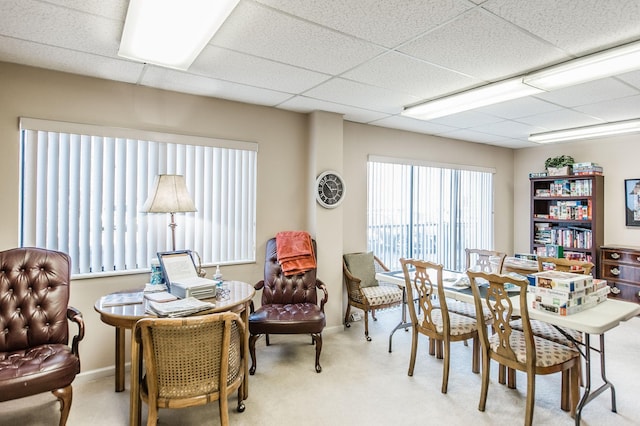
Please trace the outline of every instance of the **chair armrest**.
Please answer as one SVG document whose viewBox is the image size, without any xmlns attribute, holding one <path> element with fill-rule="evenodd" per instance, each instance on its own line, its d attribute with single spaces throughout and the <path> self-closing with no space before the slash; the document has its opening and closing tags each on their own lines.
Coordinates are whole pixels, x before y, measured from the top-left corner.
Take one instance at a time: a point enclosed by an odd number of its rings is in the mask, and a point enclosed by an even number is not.
<svg viewBox="0 0 640 426">
<path fill-rule="evenodd" d="M 376 268 L 376 270 L 379 268 L 386 272 L 389 272 L 390 270 L 378 257 L 374 255 L 374 260 L 377 264 L 378 268 Z M 377 270 L 376 272 L 378 272 Z"/>
<path fill-rule="evenodd" d="M 254 285 L 254 289 L 257 291 L 258 290 L 260 290 L 264 288 L 264 280 L 261 280 Z"/>
<path fill-rule="evenodd" d="M 79 353 L 79 342 L 84 338 L 85 330 L 85 326 L 83 317 L 81 312 L 77 309 L 73 307 L 69 306 L 67 309 L 67 319 L 72 322 L 76 323 L 78 327 L 78 333 L 73 337 L 71 349 L 73 354 L 80 358 Z"/>
<path fill-rule="evenodd" d="M 322 290 L 324 294 L 323 298 L 321 300 L 321 304 L 320 306 L 322 311 L 324 312 L 324 306 L 328 299 L 328 292 L 326 286 L 321 280 L 317 279 L 316 280 L 316 288 Z"/>
</svg>

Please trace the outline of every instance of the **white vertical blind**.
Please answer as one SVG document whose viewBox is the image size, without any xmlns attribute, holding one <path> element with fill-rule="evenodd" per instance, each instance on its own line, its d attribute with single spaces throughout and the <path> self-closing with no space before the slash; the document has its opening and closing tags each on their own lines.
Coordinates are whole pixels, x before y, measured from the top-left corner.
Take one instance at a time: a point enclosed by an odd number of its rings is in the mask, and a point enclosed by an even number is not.
<svg viewBox="0 0 640 426">
<path fill-rule="evenodd" d="M 146 269 L 157 252 L 171 250 L 171 237 L 168 214 L 147 214 L 140 212 L 157 174 L 180 174 L 184 176 L 198 212 L 176 215 L 176 249 L 196 250 L 206 265 L 255 261 L 255 215 L 257 144 L 252 143 L 143 132 L 126 129 L 114 129 L 33 119 L 21 119 L 21 177 L 20 246 L 35 246 L 63 251 L 71 256 L 74 275 L 99 274 Z M 184 139 L 186 143 L 177 143 L 172 139 Z M 140 136 L 155 137 L 156 141 Z"/>
<path fill-rule="evenodd" d="M 465 248 L 493 249 L 493 171 L 480 169 L 468 170 L 450 165 L 420 164 L 412 160 L 389 159 L 374 157 L 368 161 L 368 247 L 391 268 L 399 268 L 400 257 L 413 257 L 441 263 L 448 269 L 463 270 L 465 262 Z"/>
</svg>

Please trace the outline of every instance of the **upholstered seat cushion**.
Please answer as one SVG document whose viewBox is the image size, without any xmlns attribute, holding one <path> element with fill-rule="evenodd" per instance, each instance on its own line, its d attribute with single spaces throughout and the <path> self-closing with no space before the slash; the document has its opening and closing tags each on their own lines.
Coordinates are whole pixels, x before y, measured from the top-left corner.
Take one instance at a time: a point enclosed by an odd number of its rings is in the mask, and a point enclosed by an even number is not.
<svg viewBox="0 0 640 426">
<path fill-rule="evenodd" d="M 467 334 L 477 330 L 477 323 L 474 319 L 461 315 L 449 312 L 450 328 L 450 335 L 453 336 Z M 433 309 L 431 316 L 432 320 L 436 327 L 436 331 L 439 333 L 443 333 L 444 329 L 442 317 L 440 309 Z M 423 320 L 423 314 L 420 314 L 418 321 L 420 324 Z"/>
<path fill-rule="evenodd" d="M 398 286 L 381 284 L 382 285 L 361 288 L 362 292 L 372 307 L 396 303 L 400 303 L 402 300 L 402 291 Z M 359 303 L 363 303 L 359 294 L 356 299 Z"/>
<path fill-rule="evenodd" d="M 574 346 L 574 343 L 551 324 L 536 320 L 530 320 L 532 331 L 535 336 L 541 337 L 566 346 Z M 565 332 L 577 342 L 582 342 L 582 333 L 578 331 L 570 329 L 566 329 Z M 514 330 L 524 331 L 523 330 L 522 320 L 516 320 L 509 323 Z"/>
<path fill-rule="evenodd" d="M 460 301 L 453 299 L 448 298 L 446 301 L 447 307 L 449 312 L 459 314 L 470 318 L 477 319 L 476 312 L 475 304 Z M 492 316 L 488 308 L 483 307 L 485 321 L 490 322 L 492 321 Z"/>
<path fill-rule="evenodd" d="M 294 334 L 321 333 L 326 323 L 325 315 L 322 311 L 319 306 L 314 303 L 295 303 L 293 304 L 272 304 L 264 305 L 250 315 L 249 322 L 249 327 L 251 335 L 266 334 Z"/>
<path fill-rule="evenodd" d="M 562 363 L 580 355 L 576 350 L 569 347 L 540 337 L 534 336 L 534 340 L 536 349 L 536 367 L 548 367 Z M 513 329 L 510 338 L 510 344 L 516 355 L 519 362 L 526 363 L 526 350 L 524 333 Z M 500 336 L 497 332 L 489 337 L 489 343 L 492 351 L 496 352 L 500 344 Z"/>
<path fill-rule="evenodd" d="M 62 344 L 47 344 L 18 351 L 0 353 L 0 383 L 2 383 L 2 392 L 0 392 L 0 402 L 24 397 L 65 387 L 71 384 L 75 376 L 80 371 L 79 358 L 72 354 L 69 346 Z"/>
</svg>

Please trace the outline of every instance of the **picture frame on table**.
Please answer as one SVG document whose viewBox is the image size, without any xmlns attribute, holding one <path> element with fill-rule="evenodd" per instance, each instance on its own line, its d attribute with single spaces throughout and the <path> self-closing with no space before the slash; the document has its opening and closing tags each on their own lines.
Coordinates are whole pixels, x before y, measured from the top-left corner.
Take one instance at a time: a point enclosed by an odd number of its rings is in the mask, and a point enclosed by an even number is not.
<svg viewBox="0 0 640 426">
<path fill-rule="evenodd" d="M 635 179 L 625 179 L 625 198 L 626 226 L 640 227 L 640 177 Z"/>
</svg>

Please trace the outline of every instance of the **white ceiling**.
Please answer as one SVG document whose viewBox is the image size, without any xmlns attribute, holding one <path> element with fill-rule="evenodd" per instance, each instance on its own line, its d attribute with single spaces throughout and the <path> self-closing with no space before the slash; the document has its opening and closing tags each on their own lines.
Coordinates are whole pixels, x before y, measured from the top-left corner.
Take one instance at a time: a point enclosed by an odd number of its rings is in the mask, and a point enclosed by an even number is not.
<svg viewBox="0 0 640 426">
<path fill-rule="evenodd" d="M 404 106 L 518 75 L 624 43 L 640 40 L 640 0 L 242 0 L 187 72 L 138 63 L 117 56 L 128 0 L 0 0 L 0 60 L 174 91 L 233 100 L 301 112 L 320 110 L 342 113 L 346 120 L 512 148 L 535 146 L 526 139 L 532 133 L 640 117 L 640 71 L 633 72 L 428 121 L 420 121 L 399 115 Z"/>
</svg>

